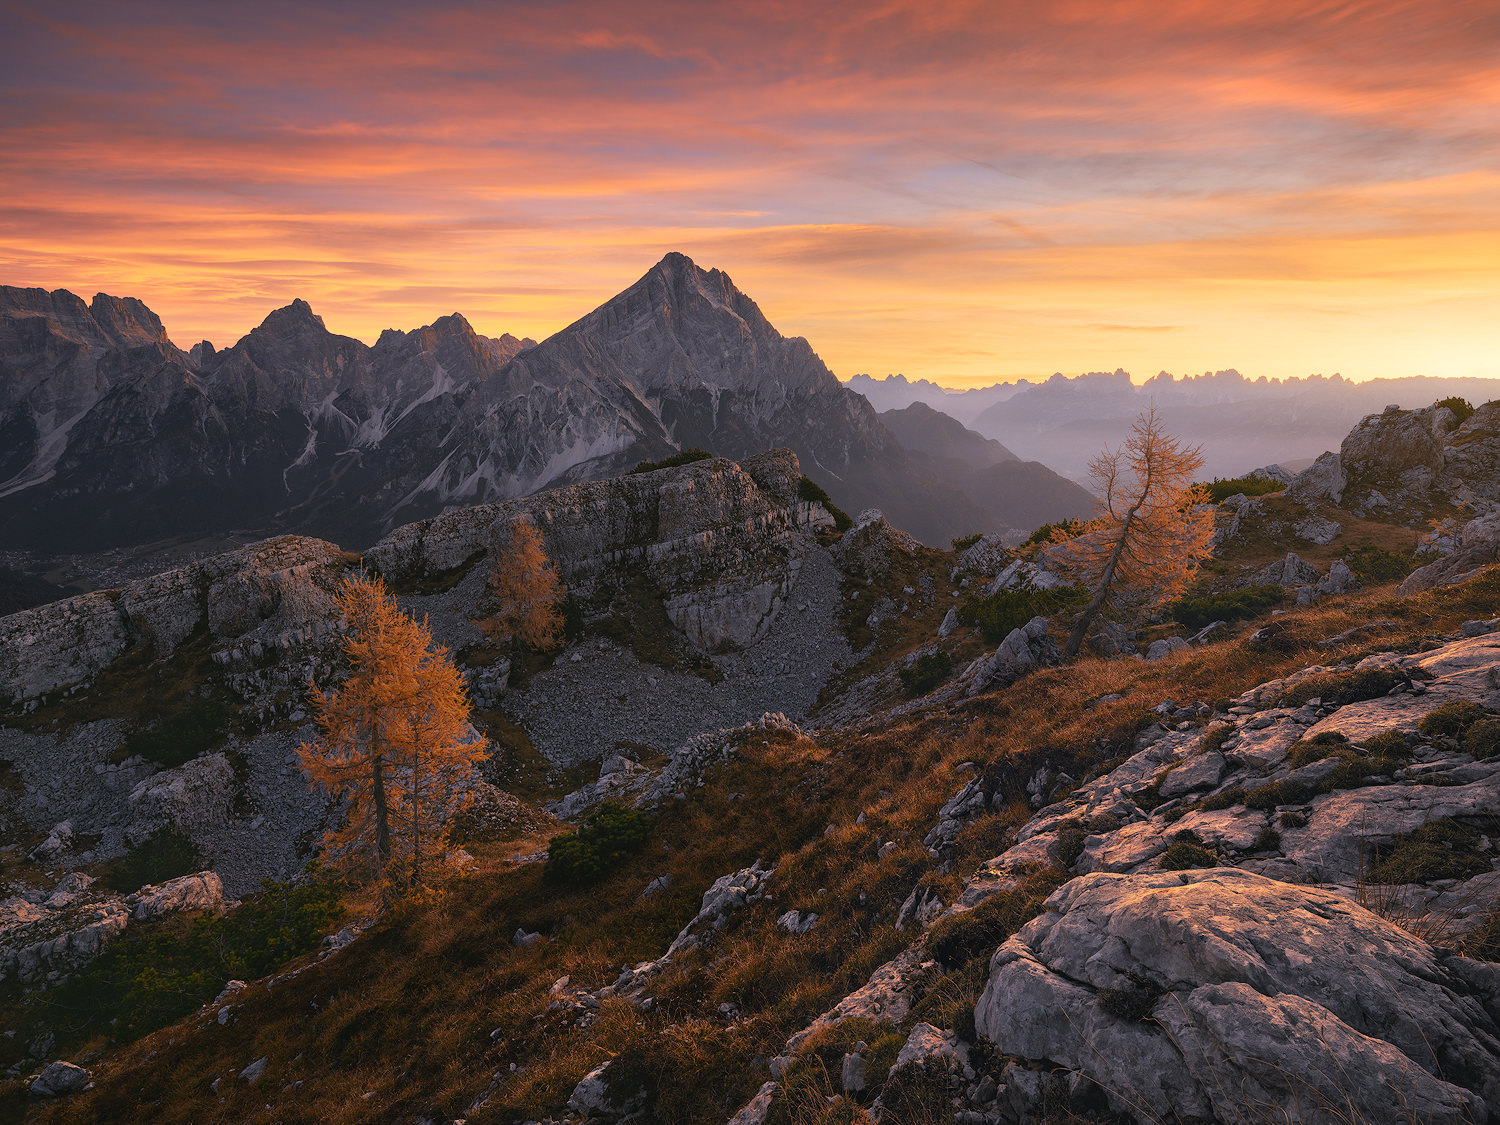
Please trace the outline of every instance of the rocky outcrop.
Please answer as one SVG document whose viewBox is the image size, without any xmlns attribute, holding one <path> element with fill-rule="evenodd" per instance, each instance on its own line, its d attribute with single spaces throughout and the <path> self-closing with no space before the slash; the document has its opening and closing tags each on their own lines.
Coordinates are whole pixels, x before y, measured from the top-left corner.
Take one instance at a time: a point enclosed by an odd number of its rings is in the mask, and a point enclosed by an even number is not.
<svg viewBox="0 0 1500 1125">
<path fill-rule="evenodd" d="M 612 996 L 639 997 L 652 980 L 673 962 L 678 955 L 703 945 L 726 924 L 731 916 L 748 905 L 761 901 L 767 894 L 769 881 L 775 872 L 774 866 L 764 866 L 758 861 L 750 867 L 718 878 L 704 893 L 698 914 L 686 924 L 660 958 L 625 969 L 614 983 L 594 994 L 597 1000 Z"/>
<path fill-rule="evenodd" d="M 337 633 L 337 615 L 331 594 L 348 563 L 337 547 L 321 541 L 285 536 L 139 580 L 121 590 L 94 592 L 0 618 L 0 698 L 18 705 L 57 693 L 81 691 L 127 651 L 148 652 L 156 658 L 169 659 L 183 642 L 198 632 L 206 635 L 215 661 L 231 672 L 247 671 L 274 650 L 298 648 Z"/>
<path fill-rule="evenodd" d="M 715 458 L 674 469 L 578 484 L 503 503 L 463 509 L 401 528 L 367 552 L 366 559 L 387 575 L 417 577 L 444 573 L 471 563 L 505 540 L 513 523 L 528 522 L 538 529 L 568 588 L 585 597 L 599 578 L 632 564 L 644 566 L 661 590 L 668 618 L 704 651 L 746 647 L 763 636 L 797 574 L 801 550 L 796 532 L 832 525 L 832 519 L 821 504 L 801 501 L 796 493 L 801 472 L 795 455 L 785 449 L 766 452 L 740 463 Z"/>
<path fill-rule="evenodd" d="M 1061 659 L 1061 649 L 1050 635 L 1048 618 L 1036 615 L 1025 625 L 1011 630 L 991 656 L 979 658 L 960 678 L 968 680 L 967 695 L 972 697 L 1007 685 L 1039 667 L 1055 664 Z"/>
<path fill-rule="evenodd" d="M 914 554 L 919 544 L 910 536 L 891 525 L 879 509 L 868 509 L 861 512 L 853 527 L 844 534 L 834 549 L 834 555 L 840 566 L 846 572 L 867 578 L 873 578 L 889 572 L 895 559 Z"/>
<path fill-rule="evenodd" d="M 92 879 L 79 873 L 71 874 L 52 892 L 31 891 L 0 903 L 0 981 L 14 979 L 26 988 L 54 983 L 87 965 L 131 925 L 154 921 L 176 912 L 222 912 L 226 906 L 222 883 L 212 871 L 206 871 L 143 888 L 128 896 L 100 896 L 91 889 Z"/>
<path fill-rule="evenodd" d="M 1369 415 L 1350 431 L 1337 454 L 1326 453 L 1294 480 L 1286 495 L 1307 505 L 1327 501 L 1360 515 L 1417 516 L 1435 500 L 1474 506 L 1482 510 L 1500 501 L 1500 403 L 1485 403 L 1461 422 L 1448 406 L 1438 405 L 1408 411 L 1389 405 L 1382 413 Z"/>
<path fill-rule="evenodd" d="M 202 836 L 227 822 L 231 817 L 236 788 L 234 769 L 222 751 L 192 760 L 180 767 L 160 771 L 138 783 L 129 794 L 129 823 L 124 833 L 128 844 L 140 845 L 161 828 L 170 827 L 191 838 Z"/>
<path fill-rule="evenodd" d="M 1413 571 L 1398 587 L 1398 594 L 1407 595 L 1438 586 L 1454 584 L 1475 576 L 1486 567 L 1500 559 L 1500 510 L 1468 521 L 1455 531 L 1450 553 Z"/>
<path fill-rule="evenodd" d="M 1285 558 L 1267 566 L 1253 576 L 1249 583 L 1253 585 L 1263 585 L 1267 584 L 1293 587 L 1305 585 L 1315 582 L 1320 576 L 1320 572 L 1293 552 L 1289 552 Z"/>
<path fill-rule="evenodd" d="M 992 1039 L 1000 1057 L 990 1073 L 949 1089 L 963 1120 L 1027 1121 L 1060 1105 L 1139 1120 L 1238 1120 L 1252 1104 L 1279 1118 L 1387 1120 L 1393 1104 L 1425 1121 L 1485 1121 L 1500 1088 L 1500 968 L 1452 952 L 1500 908 L 1500 853 L 1490 835 L 1500 798 L 1500 643 L 1490 622 L 1475 622 L 1427 652 L 1378 654 L 1342 665 L 1314 666 L 1247 691 L 1223 709 L 1162 700 L 1127 760 L 1093 780 L 1050 788 L 1042 770 L 1027 788 L 1053 800 L 1016 833 L 1014 845 L 979 867 L 931 924 L 939 928 L 1049 868 L 1070 877 L 1039 916 L 996 952 L 975 1016 L 977 1034 Z M 903 1031 L 943 969 L 920 939 L 785 1044 L 788 1057 L 823 1030 L 853 1018 L 890 1022 Z M 943 807 L 925 842 L 937 858 L 946 854 L 962 828 L 1011 800 L 980 775 L 968 780 Z M 1479 705 L 1477 736 L 1422 720 L 1456 701 Z M 902 910 L 930 897 L 918 887 Z"/>
<path fill-rule="evenodd" d="M 1340 453 L 1326 452 L 1318 457 L 1311 466 L 1299 473 L 1285 491 L 1287 498 L 1306 504 L 1314 504 L 1320 501 L 1327 501 L 1337 505 L 1341 504 L 1347 481 Z"/>
<path fill-rule="evenodd" d="M 1243 871 L 1212 870 L 1134 875 L 1092 874 L 1076 879 L 1050 897 L 1045 911 L 998 950 L 975 1014 L 976 1028 L 1005 1055 L 1052 1063 L 1093 1080 L 1115 1111 L 1146 1122 L 1165 1112 L 1174 1118 L 1232 1120 L 1248 1105 L 1285 1119 L 1319 1119 L 1337 1113 L 1384 1120 L 1394 1103 L 1422 1121 L 1462 1122 L 1486 1119 L 1486 1106 L 1500 1104 L 1500 995 L 1476 984 L 1455 960 L 1331 891 L 1288 884 Z"/>
</svg>

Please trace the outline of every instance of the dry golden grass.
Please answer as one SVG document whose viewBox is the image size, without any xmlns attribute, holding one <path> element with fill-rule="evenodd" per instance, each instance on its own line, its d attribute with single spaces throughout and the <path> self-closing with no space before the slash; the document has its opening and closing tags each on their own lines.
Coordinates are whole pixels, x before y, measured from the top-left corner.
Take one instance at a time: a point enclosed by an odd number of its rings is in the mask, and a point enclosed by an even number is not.
<svg viewBox="0 0 1500 1125">
<path fill-rule="evenodd" d="M 606 1057 L 649 1091 L 662 1122 L 721 1122 L 768 1077 L 752 1060 L 768 1056 L 908 943 L 893 927 L 897 908 L 920 880 L 950 899 L 974 864 L 997 853 L 1029 814 L 1023 784 L 1041 761 L 1055 762 L 1080 778 L 1124 754 L 1159 699 L 1223 701 L 1271 677 L 1381 647 L 1414 646 L 1470 617 L 1491 616 L 1500 594 L 1500 567 L 1461 587 L 1398 600 L 1377 589 L 1284 615 L 1274 644 L 1254 644 L 1243 634 L 1154 664 L 1087 659 L 1070 668 L 1044 670 L 1001 692 L 906 719 L 885 729 L 804 737 L 757 732 L 687 800 L 665 806 L 647 848 L 595 887 L 570 892 L 543 884 L 539 865 L 509 865 L 516 844 L 476 844 L 477 869 L 433 902 L 398 912 L 347 950 L 273 987 L 252 986 L 227 1026 L 196 1016 L 94 1062 L 97 1088 L 62 1105 L 33 1107 L 40 1122 L 367 1121 L 429 1116 L 507 1123 L 558 1111 L 576 1081 Z M 777 863 L 773 898 L 741 910 L 706 948 L 683 957 L 652 984 L 653 1012 L 610 1001 L 580 1027 L 582 1012 L 552 1007 L 558 977 L 594 990 L 615 979 L 621 967 L 660 956 L 714 878 L 758 860 Z M 1006 799 L 1005 813 L 978 822 L 961 835 L 952 872 L 942 874 L 920 844 L 940 805 L 973 774 L 954 767 L 973 762 Z M 941 980 L 929 1003 L 938 1018 L 955 1020 L 981 982 L 977 976 Z M 1378 641 L 1324 650 L 1317 642 L 1377 617 L 1395 620 L 1399 629 Z M 798 937 L 777 929 L 773 919 L 791 907 L 820 913 L 817 929 Z M 859 1110 L 809 1102 L 791 1120 L 859 1121 Z M 252 1059 L 268 1057 L 267 1075 L 252 1088 L 235 1077 Z M 534 948 L 515 949 L 509 939 L 520 926 L 550 938 Z M 668 891 L 640 900 L 644 884 L 663 873 L 673 876 Z M 223 1103 L 209 1088 L 220 1077 Z M 727 1021 L 719 1005 L 739 1010 Z"/>
</svg>

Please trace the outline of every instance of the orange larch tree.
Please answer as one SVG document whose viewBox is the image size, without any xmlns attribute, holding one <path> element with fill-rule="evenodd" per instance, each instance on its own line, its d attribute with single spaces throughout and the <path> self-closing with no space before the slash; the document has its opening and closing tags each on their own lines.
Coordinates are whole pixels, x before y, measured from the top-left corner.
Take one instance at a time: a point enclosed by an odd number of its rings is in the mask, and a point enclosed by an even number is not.
<svg viewBox="0 0 1500 1125">
<path fill-rule="evenodd" d="M 495 603 L 493 614 L 475 623 L 488 635 L 495 638 L 513 638 L 532 649 L 545 650 L 562 642 L 565 625 L 560 609 L 566 595 L 555 567 L 547 556 L 539 530 L 530 522 L 515 522 L 509 530 L 507 539 L 494 548 L 495 569 L 488 581 L 488 590 Z"/>
<path fill-rule="evenodd" d="M 299 747 L 299 758 L 313 785 L 347 801 L 347 817 L 323 841 L 326 854 L 347 863 L 369 856 L 383 873 L 394 858 L 408 864 L 412 883 L 424 878 L 424 858 L 464 803 L 464 791 L 478 763 L 488 757 L 484 740 L 469 723 L 469 707 L 462 678 L 443 647 L 434 644 L 429 628 L 401 610 L 377 578 L 362 573 L 343 580 L 337 598 L 349 632 L 343 646 L 350 673 L 338 688 L 324 689 L 313 683 L 310 689 L 321 737 Z"/>
<path fill-rule="evenodd" d="M 1093 594 L 1070 634 L 1064 652 L 1065 658 L 1075 657 L 1087 631 L 1106 604 L 1144 608 L 1158 606 L 1183 592 L 1197 563 L 1210 555 L 1214 518 L 1206 493 L 1192 483 L 1203 461 L 1199 447 L 1186 447 L 1166 433 L 1155 408 L 1138 417 L 1129 439 L 1118 449 L 1107 448 L 1090 462 L 1090 478 L 1102 511 L 1078 537 L 1058 541 L 1051 553 L 1051 562 Z"/>
</svg>

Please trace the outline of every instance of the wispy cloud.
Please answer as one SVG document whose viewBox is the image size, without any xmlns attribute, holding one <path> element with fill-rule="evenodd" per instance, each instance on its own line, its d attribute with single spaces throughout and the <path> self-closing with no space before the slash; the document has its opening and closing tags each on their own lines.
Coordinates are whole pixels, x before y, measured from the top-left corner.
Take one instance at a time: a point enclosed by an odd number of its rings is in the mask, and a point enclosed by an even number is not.
<svg viewBox="0 0 1500 1125">
<path fill-rule="evenodd" d="M 1431 370 L 1500 374 L 1500 175 L 1500 12 L 1484 2 L 1180 0 L 704 4 L 682 0 L 559 3 L 223 2 L 0 3 L 0 282 L 138 294 L 152 303 L 178 338 L 229 341 L 294 294 L 311 300 L 333 328 L 367 338 L 460 308 L 484 331 L 542 335 L 571 321 L 675 248 L 730 271 L 785 332 L 805 335 L 839 373 L 897 371 L 955 382 L 1124 366 L 1142 373 L 1227 367 L 1269 376 L 1338 369 L 1357 377 Z"/>
</svg>

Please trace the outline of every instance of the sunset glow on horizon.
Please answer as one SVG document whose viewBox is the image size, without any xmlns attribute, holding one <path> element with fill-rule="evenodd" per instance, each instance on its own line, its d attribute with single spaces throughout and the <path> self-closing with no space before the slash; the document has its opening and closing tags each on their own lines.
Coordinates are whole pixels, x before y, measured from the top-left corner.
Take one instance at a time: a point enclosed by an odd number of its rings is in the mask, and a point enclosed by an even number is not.
<svg viewBox="0 0 1500 1125">
<path fill-rule="evenodd" d="M 460 311 L 481 334 L 544 337 L 590 311 L 674 249 L 730 275 L 784 334 L 805 336 L 837 375 L 902 373 L 956 387 L 1125 367 L 1136 379 L 1233 367 L 1247 376 L 1500 376 L 1500 9 L 1476 1 L 1210 4 L 1199 0 L 944 4 L 462 3 L 0 3 L 0 283 L 140 297 L 184 349 L 204 337 L 224 348 L 296 296 L 308 300 L 330 330 L 368 340 Z"/>
</svg>

